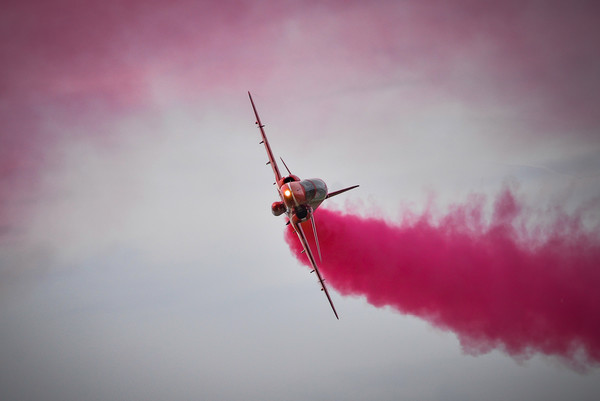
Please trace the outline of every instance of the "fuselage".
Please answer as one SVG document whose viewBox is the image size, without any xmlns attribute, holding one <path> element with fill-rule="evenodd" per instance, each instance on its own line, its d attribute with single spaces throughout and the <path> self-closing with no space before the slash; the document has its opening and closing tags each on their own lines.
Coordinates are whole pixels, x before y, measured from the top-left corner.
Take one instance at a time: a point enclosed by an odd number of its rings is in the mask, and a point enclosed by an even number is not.
<svg viewBox="0 0 600 401">
<path fill-rule="evenodd" d="M 302 222 L 308 220 L 315 209 L 326 199 L 328 192 L 326 184 L 323 180 L 316 178 L 301 180 L 296 176 L 291 175 L 283 178 L 279 184 L 278 192 L 282 201 L 273 203 L 272 208 L 273 215 L 280 215 L 285 212 L 294 223 Z"/>
</svg>

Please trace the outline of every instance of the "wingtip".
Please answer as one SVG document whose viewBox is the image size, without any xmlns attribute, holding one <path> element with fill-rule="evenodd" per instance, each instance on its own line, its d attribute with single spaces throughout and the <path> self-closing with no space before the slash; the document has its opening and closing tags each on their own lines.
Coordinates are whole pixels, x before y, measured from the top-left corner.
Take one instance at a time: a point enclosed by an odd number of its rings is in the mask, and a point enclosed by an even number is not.
<svg viewBox="0 0 600 401">
<path fill-rule="evenodd" d="M 333 303 L 331 303 L 332 309 L 335 316 L 338 321 L 339 319 L 339 317 L 337 312 L 334 306 L 333 307 Z"/>
<path fill-rule="evenodd" d="M 327 199 L 345 192 L 356 188 L 360 186 L 358 185 L 354 185 L 350 187 L 349 187 L 339 190 L 327 194 L 326 199 Z"/>
</svg>

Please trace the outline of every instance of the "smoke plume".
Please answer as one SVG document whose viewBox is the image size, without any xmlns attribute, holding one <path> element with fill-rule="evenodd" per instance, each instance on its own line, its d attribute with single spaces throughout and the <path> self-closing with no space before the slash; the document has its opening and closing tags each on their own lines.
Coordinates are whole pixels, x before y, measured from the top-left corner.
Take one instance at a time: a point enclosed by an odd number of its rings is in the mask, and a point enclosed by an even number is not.
<svg viewBox="0 0 600 401">
<path fill-rule="evenodd" d="M 533 228 L 527 222 L 528 215 L 509 189 L 500 194 L 495 201 L 491 217 L 485 218 L 483 198 L 474 196 L 462 205 L 455 206 L 441 218 L 434 219 L 430 210 L 420 215 L 411 215 L 396 223 L 323 209 L 316 211 L 317 227 L 323 258 L 320 268 L 329 285 L 343 295 L 364 296 L 369 303 L 377 307 L 390 306 L 402 313 L 413 315 L 426 320 L 436 327 L 456 333 L 465 351 L 476 355 L 498 348 L 518 359 L 528 358 L 537 353 L 557 356 L 576 368 L 585 368 L 600 362 L 600 242 L 598 232 L 583 229 L 580 219 L 563 215 L 555 217 L 552 223 Z M 291 249 L 302 263 L 309 264 L 293 231 L 287 229 L 285 237 Z"/>
</svg>

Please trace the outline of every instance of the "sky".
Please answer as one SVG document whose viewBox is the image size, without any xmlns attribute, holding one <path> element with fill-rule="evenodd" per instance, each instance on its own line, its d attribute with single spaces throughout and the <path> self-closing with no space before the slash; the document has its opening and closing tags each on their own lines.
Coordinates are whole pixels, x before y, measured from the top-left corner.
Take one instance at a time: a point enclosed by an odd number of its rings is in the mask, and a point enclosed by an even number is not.
<svg viewBox="0 0 600 401">
<path fill-rule="evenodd" d="M 406 307 L 404 293 L 396 291 L 393 302 L 373 301 L 373 294 L 345 288 L 327 267 L 335 265 L 379 280 L 378 268 L 391 269 L 398 261 L 383 257 L 371 268 L 358 256 L 380 252 L 373 241 L 357 241 L 358 254 L 340 251 L 348 242 L 323 244 L 323 268 L 340 320 L 335 319 L 317 283 L 285 239 L 284 218 L 271 216 L 270 204 L 278 198 L 247 94 L 251 91 L 274 152 L 301 178 L 321 177 L 332 190 L 360 183 L 359 188 L 327 201 L 317 228 L 324 233 L 365 236 L 364 223 L 378 222 L 372 238 L 411 228 L 424 216 L 434 234 L 460 210 L 479 210 L 475 228 L 461 225 L 457 230 L 472 237 L 494 228 L 499 202 L 508 192 L 518 207 L 517 219 L 507 222 L 509 240 L 529 255 L 564 239 L 555 249 L 586 256 L 589 276 L 579 282 L 576 267 L 549 258 L 526 283 L 534 294 L 559 271 L 565 271 L 583 300 L 574 325 L 590 327 L 592 341 L 598 342 L 598 299 L 582 289 L 596 288 L 600 225 L 600 59 L 595 38 L 600 37 L 600 7 L 593 1 L 326 1 L 52 1 L 4 1 L 0 15 L 0 394 L 3 399 L 37 400 L 122 399 L 337 399 L 416 400 L 597 399 L 600 389 L 597 352 L 581 347 L 566 355 L 531 342 L 515 352 L 505 338 L 473 348 L 458 326 Z M 328 216 L 347 216 L 352 226 L 329 225 Z M 506 294 L 490 305 L 522 305 Z M 586 238 L 586 248 L 570 248 L 571 238 Z M 408 247 L 398 240 L 388 254 Z"/>
</svg>

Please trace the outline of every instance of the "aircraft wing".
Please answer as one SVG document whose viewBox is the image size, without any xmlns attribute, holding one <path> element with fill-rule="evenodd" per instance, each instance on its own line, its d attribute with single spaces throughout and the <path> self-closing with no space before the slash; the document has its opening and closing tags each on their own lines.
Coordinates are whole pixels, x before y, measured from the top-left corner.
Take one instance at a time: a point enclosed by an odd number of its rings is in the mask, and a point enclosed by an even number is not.
<svg viewBox="0 0 600 401">
<path fill-rule="evenodd" d="M 293 223 L 293 227 L 295 230 L 303 246 L 304 252 L 307 256 L 310 262 L 314 272 L 317 274 L 318 280 L 321 286 L 321 289 L 325 294 L 332 308 L 333 312 L 339 321 L 339 318 L 328 291 L 323 279 L 319 271 L 313 254 L 311 250 L 301 225 L 297 223 Z"/>
<path fill-rule="evenodd" d="M 273 172 L 275 176 L 276 182 L 279 182 L 282 177 L 277 165 L 277 164 L 272 152 L 264 130 L 264 125 L 262 124 L 250 93 L 249 91 L 248 93 L 256 119 L 256 123 L 260 130 L 262 138 L 261 144 L 264 144 L 269 160 L 270 161 L 266 163 L 271 165 Z"/>
</svg>

